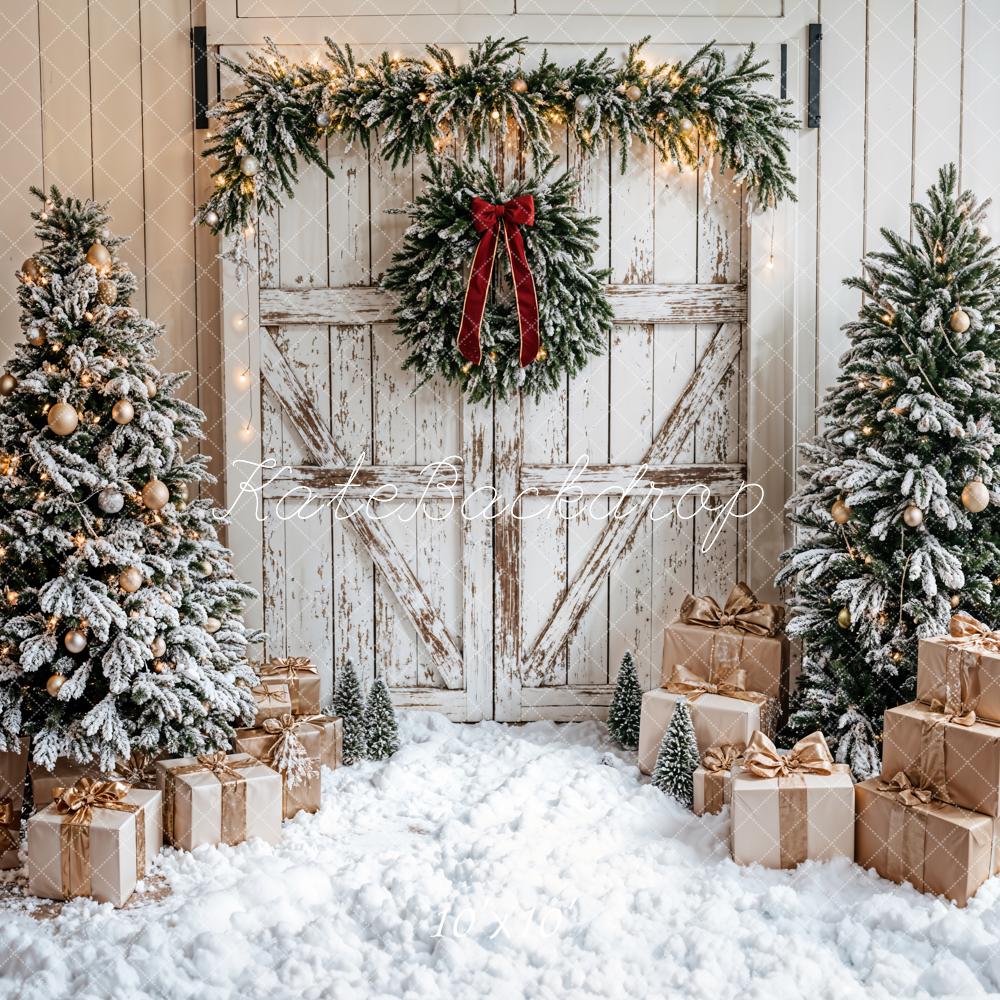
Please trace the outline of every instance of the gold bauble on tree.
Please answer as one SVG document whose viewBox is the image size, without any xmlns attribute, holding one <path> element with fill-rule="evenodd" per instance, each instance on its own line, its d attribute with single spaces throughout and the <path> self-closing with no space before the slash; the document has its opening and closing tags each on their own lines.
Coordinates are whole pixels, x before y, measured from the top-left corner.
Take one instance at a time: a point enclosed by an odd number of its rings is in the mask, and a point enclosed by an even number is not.
<svg viewBox="0 0 1000 1000">
<path fill-rule="evenodd" d="M 17 378 L 8 372 L 4 372 L 0 377 L 0 396 L 8 396 L 12 394 L 17 385 Z"/>
<path fill-rule="evenodd" d="M 133 420 L 135 413 L 133 405 L 127 398 L 120 398 L 114 405 L 112 411 L 112 417 L 115 422 L 120 425 L 127 425 Z"/>
<path fill-rule="evenodd" d="M 77 629 L 71 629 L 65 634 L 63 642 L 65 647 L 70 653 L 75 654 L 81 653 L 87 647 L 87 637 L 83 632 Z"/>
<path fill-rule="evenodd" d="M 842 607 L 838 613 L 837 620 L 838 625 L 843 629 L 849 629 L 851 626 L 851 615 L 849 609 L 846 607 Z"/>
<path fill-rule="evenodd" d="M 214 634 L 221 628 L 221 624 L 220 620 L 214 617 L 208 617 L 204 624 L 204 630 L 210 634 Z"/>
<path fill-rule="evenodd" d="M 139 590 L 142 585 L 144 578 L 142 571 L 138 567 L 130 566 L 123 570 L 119 576 L 119 585 L 121 589 L 127 593 L 133 593 Z"/>
<path fill-rule="evenodd" d="M 831 516 L 836 523 L 842 525 L 848 522 L 852 514 L 852 510 L 843 499 L 838 497 L 831 506 Z"/>
<path fill-rule="evenodd" d="M 165 639 L 161 636 L 156 636 L 153 640 L 150 646 L 150 651 L 154 658 L 162 657 L 166 651 L 166 644 Z"/>
<path fill-rule="evenodd" d="M 116 282 L 110 279 L 101 279 L 98 283 L 97 299 L 101 304 L 110 306 L 116 303 L 118 296 L 118 290 Z"/>
<path fill-rule="evenodd" d="M 971 324 L 971 320 L 968 314 L 961 307 L 957 307 L 950 316 L 949 325 L 952 331 L 958 333 L 963 333 L 967 331 Z"/>
<path fill-rule="evenodd" d="M 960 594 L 955 594 L 951 595 L 950 600 L 950 604 L 953 609 L 958 607 L 960 603 L 961 599 Z"/>
<path fill-rule="evenodd" d="M 54 698 L 57 697 L 65 681 L 65 677 L 59 673 L 51 675 L 46 684 L 46 689 L 49 695 Z"/>
<path fill-rule="evenodd" d="M 629 100 L 633 102 L 638 101 L 642 96 L 642 88 L 634 83 L 626 89 L 626 95 Z"/>
<path fill-rule="evenodd" d="M 155 381 L 150 377 L 147 376 L 144 380 L 148 398 L 151 399 L 155 397 L 157 393 L 157 389 Z"/>
<path fill-rule="evenodd" d="M 30 327 L 26 334 L 29 344 L 36 347 L 44 346 L 46 342 L 46 337 L 43 331 L 36 327 Z"/>
<path fill-rule="evenodd" d="M 905 509 L 902 515 L 902 519 L 906 525 L 912 528 L 916 528 L 923 523 L 924 513 L 920 507 L 914 504 L 910 504 Z"/>
<path fill-rule="evenodd" d="M 514 79 L 511 85 L 511 88 L 514 93 L 520 94 L 524 94 L 528 92 L 528 82 L 523 78 L 519 77 Z"/>
<path fill-rule="evenodd" d="M 972 480 L 964 486 L 961 496 L 963 505 L 971 512 L 976 513 L 980 512 L 988 506 L 990 501 L 989 490 L 981 480 Z"/>
<path fill-rule="evenodd" d="M 142 499 L 145 506 L 152 510 L 157 511 L 163 508 L 169 501 L 169 491 L 166 485 L 161 481 L 155 478 L 147 482 L 142 489 Z"/>
<path fill-rule="evenodd" d="M 47 416 L 47 422 L 50 429 L 59 436 L 66 436 L 72 434 L 76 429 L 79 423 L 79 416 L 76 410 L 71 404 L 64 402 L 59 402 L 50 407 Z"/>
<path fill-rule="evenodd" d="M 99 273 L 103 272 L 111 265 L 111 255 L 109 250 L 99 241 L 95 241 L 89 248 L 86 255 L 87 263 L 94 267 Z"/>
</svg>

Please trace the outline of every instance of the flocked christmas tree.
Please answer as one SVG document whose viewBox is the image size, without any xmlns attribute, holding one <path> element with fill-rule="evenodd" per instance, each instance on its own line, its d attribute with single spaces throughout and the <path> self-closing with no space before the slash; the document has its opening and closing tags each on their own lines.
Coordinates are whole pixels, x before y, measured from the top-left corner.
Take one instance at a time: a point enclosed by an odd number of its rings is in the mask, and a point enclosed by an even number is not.
<svg viewBox="0 0 1000 1000">
<path fill-rule="evenodd" d="M 625 749 L 637 749 L 638 745 L 642 694 L 632 655 L 627 650 L 623 657 L 616 684 L 609 707 L 608 718 L 608 732 L 612 739 Z"/>
<path fill-rule="evenodd" d="M 348 662 L 342 667 L 335 692 L 334 705 L 336 713 L 343 718 L 343 751 L 344 763 L 349 765 L 365 758 L 367 750 L 365 723 L 365 705 L 360 683 L 352 663 Z"/>
<path fill-rule="evenodd" d="M 397 722 L 389 690 L 384 680 L 380 677 L 375 680 L 369 693 L 364 715 L 364 723 L 367 757 L 373 760 L 383 760 L 393 755 L 399 749 L 400 743 Z"/>
<path fill-rule="evenodd" d="M 158 326 L 129 305 L 137 281 L 116 252 L 123 240 L 109 234 L 107 213 L 93 202 L 64 199 L 55 188 L 34 215 L 41 246 L 19 271 L 22 338 L 0 384 L 0 749 L 9 749 L 19 735 L 31 736 L 33 760 L 50 767 L 60 754 L 110 770 L 117 758 L 136 750 L 191 754 L 226 746 L 236 724 L 249 722 L 254 716 L 253 673 L 246 661 L 246 646 L 260 637 L 248 631 L 239 615 L 254 591 L 233 579 L 229 555 L 216 536 L 225 514 L 192 494 L 197 482 L 209 480 L 204 456 L 183 454 L 183 442 L 201 437 L 202 412 L 175 395 L 185 376 L 161 373 L 153 364 Z"/>
<path fill-rule="evenodd" d="M 651 779 L 652 785 L 669 794 L 687 808 L 692 808 L 694 787 L 693 776 L 700 761 L 690 709 L 686 699 L 682 699 L 676 705 L 661 742 Z"/>
<path fill-rule="evenodd" d="M 969 192 L 958 191 L 954 166 L 943 169 L 926 205 L 912 207 L 913 242 L 883 229 L 889 250 L 866 256 L 863 276 L 846 282 L 864 294 L 859 319 L 846 327 L 851 342 L 836 381 L 819 412 L 825 426 L 818 441 L 805 447 L 804 484 L 788 504 L 793 519 L 804 531 L 786 557 L 779 581 L 795 584 L 790 634 L 803 639 L 803 669 L 790 723 L 790 737 L 821 728 L 839 760 L 849 763 L 858 778 L 877 772 L 883 710 L 913 699 L 918 637 L 947 633 L 951 611 L 960 608 L 995 625 L 1000 611 L 1000 550 L 997 543 L 1000 507 L 1000 375 L 997 371 L 1000 268 L 997 253 L 983 229 L 984 209 Z"/>
</svg>

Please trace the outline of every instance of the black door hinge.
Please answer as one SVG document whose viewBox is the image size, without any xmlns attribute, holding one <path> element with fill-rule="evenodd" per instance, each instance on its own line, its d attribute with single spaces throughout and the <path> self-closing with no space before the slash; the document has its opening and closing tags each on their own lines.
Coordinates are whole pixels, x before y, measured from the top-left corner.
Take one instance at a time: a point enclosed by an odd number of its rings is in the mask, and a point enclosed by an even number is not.
<svg viewBox="0 0 1000 1000">
<path fill-rule="evenodd" d="M 191 28 L 191 42 L 193 51 L 195 122 L 195 129 L 207 129 L 209 125 L 208 110 L 209 92 L 207 32 L 205 25 Z"/>
<path fill-rule="evenodd" d="M 822 30 L 820 24 L 809 24 L 808 29 L 808 77 L 807 100 L 807 128 L 820 128 L 820 83 Z"/>
</svg>

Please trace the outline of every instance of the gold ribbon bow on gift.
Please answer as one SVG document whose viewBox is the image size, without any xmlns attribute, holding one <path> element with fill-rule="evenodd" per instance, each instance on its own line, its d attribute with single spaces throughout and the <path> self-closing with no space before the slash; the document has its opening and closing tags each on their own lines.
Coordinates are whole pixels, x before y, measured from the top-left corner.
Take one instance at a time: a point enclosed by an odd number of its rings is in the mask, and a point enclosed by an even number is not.
<svg viewBox="0 0 1000 1000">
<path fill-rule="evenodd" d="M 822 732 L 817 731 L 799 740 L 786 755 L 779 754 L 772 740 L 759 730 L 754 732 L 744 754 L 743 767 L 757 776 L 763 778 L 780 778 L 806 774 L 829 775 L 834 772 L 834 760 Z"/>
<path fill-rule="evenodd" d="M 297 732 L 300 726 L 310 724 L 305 720 L 296 718 L 289 714 L 285 714 L 279 717 L 264 720 L 262 727 L 268 734 L 276 737 L 267 754 L 268 764 L 283 776 L 285 786 L 292 788 L 312 775 L 315 769 L 303 743 L 299 738 Z"/>
<path fill-rule="evenodd" d="M 933 698 L 930 704 L 931 711 L 942 714 L 942 721 L 969 728 L 977 722 L 977 716 L 973 706 L 963 702 L 949 704 L 938 698 Z"/>
<path fill-rule="evenodd" d="M 169 843 L 176 843 L 175 835 L 177 782 L 178 777 L 208 771 L 212 773 L 221 785 L 220 816 L 220 842 L 230 845 L 241 844 L 247 837 L 247 793 L 245 777 L 238 772 L 242 769 L 258 766 L 260 762 L 249 756 L 239 760 L 229 760 L 226 751 L 221 750 L 198 755 L 195 763 L 166 768 L 163 798 L 164 835 Z"/>
<path fill-rule="evenodd" d="M 135 830 L 136 876 L 138 880 L 145 876 L 145 821 L 141 806 L 124 801 L 131 789 L 127 783 L 119 781 L 98 781 L 82 777 L 73 787 L 54 789 L 54 802 L 56 809 L 63 817 L 60 829 L 60 864 L 63 895 L 67 898 L 92 895 L 92 868 L 90 856 L 90 830 L 94 809 L 106 809 L 135 813 Z"/>
<path fill-rule="evenodd" d="M 924 783 L 914 783 L 906 773 L 898 772 L 891 780 L 878 782 L 878 789 L 891 795 L 896 804 L 890 816 L 885 843 L 885 876 L 897 882 L 908 881 L 921 892 L 926 891 L 924 876 L 924 866 L 926 858 L 927 808 L 939 807 L 940 803 L 935 794 L 935 789 Z"/>
<path fill-rule="evenodd" d="M 889 792 L 900 802 L 904 805 L 909 806 L 920 804 L 926 805 L 934 800 L 933 789 L 924 785 L 914 783 L 905 772 L 901 771 L 888 781 L 880 781 L 877 786 L 880 791 Z"/>
<path fill-rule="evenodd" d="M 982 622 L 965 612 L 955 612 L 950 620 L 948 641 L 961 645 L 975 645 L 992 652 L 1000 652 L 1000 631 L 992 630 Z"/>
<path fill-rule="evenodd" d="M 775 605 L 761 604 L 746 583 L 738 583 L 731 591 L 722 609 L 713 597 L 687 595 L 680 610 L 680 619 L 682 623 L 717 629 L 729 629 L 758 636 L 774 636 L 779 630 L 783 620 L 783 609 Z"/>
<path fill-rule="evenodd" d="M 746 690 L 746 671 L 739 668 L 731 669 L 716 680 L 707 681 L 682 663 L 674 666 L 670 681 L 663 688 L 669 692 L 686 695 L 689 701 L 693 701 L 705 694 L 713 694 L 763 705 L 768 697 L 759 692 Z"/>
<path fill-rule="evenodd" d="M 708 747 L 704 755 L 701 765 L 709 772 L 719 772 L 731 770 L 740 760 L 744 752 L 744 748 L 734 744 L 722 744 L 724 745 Z"/>
<path fill-rule="evenodd" d="M 142 751 L 133 751 L 128 758 L 120 758 L 115 769 L 115 776 L 134 787 L 144 787 L 155 788 L 157 779 L 155 764 L 156 755 Z"/>
<path fill-rule="evenodd" d="M 259 668 L 258 673 L 263 676 L 288 673 L 293 678 L 300 674 L 318 674 L 318 669 L 308 657 L 293 657 L 275 658 L 270 660 Z"/>
</svg>

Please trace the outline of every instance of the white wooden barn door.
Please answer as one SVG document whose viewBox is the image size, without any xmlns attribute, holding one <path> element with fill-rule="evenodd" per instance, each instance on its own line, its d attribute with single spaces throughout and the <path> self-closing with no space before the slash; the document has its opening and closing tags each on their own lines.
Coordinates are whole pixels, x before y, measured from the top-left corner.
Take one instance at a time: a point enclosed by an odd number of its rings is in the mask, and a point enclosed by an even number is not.
<svg viewBox="0 0 1000 1000">
<path fill-rule="evenodd" d="M 597 261 L 610 268 L 616 323 L 606 349 L 575 379 L 544 400 L 470 405 L 440 380 L 417 387 L 391 323 L 392 301 L 375 287 L 405 229 L 406 216 L 391 214 L 418 190 L 422 164 L 393 172 L 376 156 L 330 141 L 328 179 L 318 168 L 304 172 L 294 199 L 261 228 L 259 287 L 250 290 L 249 367 L 259 376 L 259 454 L 276 468 L 264 471 L 261 545 L 263 616 L 270 655 L 308 654 L 319 664 L 328 690 L 341 663 L 352 660 L 365 679 L 385 675 L 398 705 L 433 708 L 459 720 L 581 719 L 604 716 L 623 653 L 633 652 L 646 687 L 656 682 L 662 632 L 689 590 L 720 594 L 747 574 L 747 536 L 732 520 L 704 553 L 713 515 L 695 512 L 690 498 L 669 515 L 683 489 L 698 482 L 712 488 L 713 503 L 725 502 L 747 477 L 749 235 L 741 191 L 712 167 L 682 174 L 640 147 L 620 174 L 616 149 L 587 160 L 563 137 L 554 150 L 580 181 L 580 203 L 601 221 Z M 589 469 L 578 481 L 582 502 L 555 511 L 552 500 L 573 466 L 585 458 Z M 619 511 L 616 493 L 638 477 L 664 493 L 655 510 L 634 496 Z M 428 496 L 426 466 L 447 460 L 456 471 L 452 483 Z M 509 173 L 523 168 L 515 142 L 493 152 L 495 166 Z M 375 493 L 395 498 L 376 515 L 342 516 Z M 676 59 L 692 52 L 692 45 L 650 45 L 650 59 Z M 549 45 L 554 58 L 576 59 L 590 50 Z M 470 516 L 488 507 L 493 489 L 499 517 Z M 289 47 L 294 58 L 308 58 L 310 49 Z M 230 285 L 227 309 L 240 298 Z"/>
</svg>

